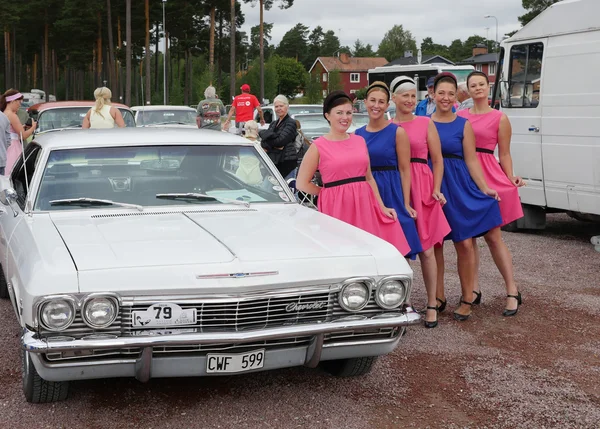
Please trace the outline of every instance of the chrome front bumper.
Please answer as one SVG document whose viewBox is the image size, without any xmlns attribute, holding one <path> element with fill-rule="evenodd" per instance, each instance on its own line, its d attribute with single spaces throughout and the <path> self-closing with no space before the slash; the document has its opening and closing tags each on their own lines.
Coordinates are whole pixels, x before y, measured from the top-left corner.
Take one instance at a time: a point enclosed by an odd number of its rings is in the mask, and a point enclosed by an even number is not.
<svg viewBox="0 0 600 429">
<path fill-rule="evenodd" d="M 283 358 L 279 364 L 269 369 L 300 365 L 315 367 L 322 360 L 385 354 L 393 350 L 400 338 L 383 341 L 347 341 L 324 345 L 324 334 L 335 332 L 396 327 L 405 327 L 420 323 L 420 316 L 411 307 L 407 307 L 404 312 L 388 313 L 362 320 L 342 320 L 306 325 L 296 325 L 242 332 L 191 333 L 146 337 L 141 336 L 97 339 L 81 339 L 49 341 L 38 337 L 35 332 L 25 329 L 22 338 L 22 348 L 33 354 L 32 358 L 40 375 L 50 381 L 128 376 L 134 376 L 141 381 L 146 381 L 153 377 L 179 376 L 176 367 L 169 369 L 164 364 L 173 358 L 153 358 L 152 347 L 221 343 L 246 343 L 303 336 L 313 336 L 309 347 L 290 349 L 288 353 L 294 352 L 296 359 Z M 105 350 L 122 348 L 142 348 L 141 357 L 134 359 L 108 360 L 88 363 L 74 361 L 61 363 L 47 363 L 40 354 L 81 350 Z M 203 357 L 186 358 L 191 368 L 198 364 Z M 201 372 L 192 371 L 179 375 L 206 375 Z M 82 371 L 78 377 L 76 372 L 83 367 L 89 368 L 86 376 Z M 285 354 L 286 350 L 279 350 L 277 354 Z M 103 368 L 90 371 L 94 366 Z M 157 366 L 164 368 L 157 373 Z"/>
</svg>

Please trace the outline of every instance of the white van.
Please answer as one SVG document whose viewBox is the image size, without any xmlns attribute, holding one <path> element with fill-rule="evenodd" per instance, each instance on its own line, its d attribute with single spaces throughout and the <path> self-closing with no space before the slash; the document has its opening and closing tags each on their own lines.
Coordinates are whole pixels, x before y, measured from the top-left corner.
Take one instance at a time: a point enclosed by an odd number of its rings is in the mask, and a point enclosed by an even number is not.
<svg viewBox="0 0 600 429">
<path fill-rule="evenodd" d="M 600 221 L 600 85 L 598 79 L 600 67 L 600 0 L 566 0 L 552 5 L 511 37 L 502 41 L 497 80 L 501 89 L 501 108 L 511 121 L 513 133 L 511 147 L 515 173 L 526 180 L 527 185 L 519 190 L 525 214 L 513 227 L 544 229 L 546 212 L 565 212 L 577 219 Z"/>
</svg>

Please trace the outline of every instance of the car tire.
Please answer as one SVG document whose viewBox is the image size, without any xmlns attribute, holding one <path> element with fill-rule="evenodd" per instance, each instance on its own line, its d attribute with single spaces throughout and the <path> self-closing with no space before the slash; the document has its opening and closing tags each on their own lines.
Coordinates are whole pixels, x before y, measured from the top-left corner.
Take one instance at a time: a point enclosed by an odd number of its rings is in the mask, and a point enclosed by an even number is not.
<svg viewBox="0 0 600 429">
<path fill-rule="evenodd" d="M 26 351 L 22 351 L 22 364 L 23 392 L 28 403 L 48 403 L 62 401 L 66 399 L 68 395 L 69 382 L 65 381 L 61 382 L 54 382 L 48 381 L 40 377 L 33 363 L 30 358 L 30 353 Z"/>
<path fill-rule="evenodd" d="M 503 231 L 510 232 L 517 232 L 519 229 L 517 225 L 517 221 L 514 221 L 501 227 L 502 232 Z"/>
<path fill-rule="evenodd" d="M 7 299 L 9 298 L 8 287 L 7 282 L 2 268 L 0 265 L 0 298 L 3 299 Z"/>
<path fill-rule="evenodd" d="M 371 357 L 365 357 L 344 359 L 328 361 L 323 362 L 324 369 L 331 374 L 338 377 L 354 377 L 364 375 L 370 372 L 374 363 L 375 363 L 377 359 L 376 355 Z"/>
</svg>

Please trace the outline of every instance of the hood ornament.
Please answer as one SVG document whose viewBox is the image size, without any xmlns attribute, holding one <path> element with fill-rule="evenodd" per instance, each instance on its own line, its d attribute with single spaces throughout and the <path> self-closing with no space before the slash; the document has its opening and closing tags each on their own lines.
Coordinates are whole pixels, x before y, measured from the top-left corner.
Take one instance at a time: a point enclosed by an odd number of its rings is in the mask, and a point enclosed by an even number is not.
<svg viewBox="0 0 600 429">
<path fill-rule="evenodd" d="M 256 277 L 277 275 L 280 273 L 277 271 L 265 271 L 263 272 L 252 272 L 242 273 L 244 272 L 236 273 L 210 274 L 206 275 L 196 275 L 196 279 L 223 279 L 228 278 L 237 279 L 251 277 Z"/>
</svg>

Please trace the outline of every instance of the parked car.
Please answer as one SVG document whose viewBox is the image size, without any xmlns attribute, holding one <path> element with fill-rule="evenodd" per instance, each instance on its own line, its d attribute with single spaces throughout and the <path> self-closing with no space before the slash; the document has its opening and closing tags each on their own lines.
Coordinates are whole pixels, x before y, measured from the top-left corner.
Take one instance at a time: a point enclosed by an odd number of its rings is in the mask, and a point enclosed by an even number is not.
<svg viewBox="0 0 600 429">
<path fill-rule="evenodd" d="M 320 104 L 290 104 L 288 109 L 288 113 L 291 117 L 297 114 L 322 113 L 323 111 L 323 106 Z M 277 118 L 274 109 L 273 105 L 260 106 L 262 108 L 266 126 L 267 127 L 275 119 Z M 260 116 L 257 110 L 255 110 L 254 115 L 256 122 L 260 122 Z"/>
<path fill-rule="evenodd" d="M 324 117 L 322 113 L 318 114 L 313 113 L 309 114 L 301 114 L 293 115 L 293 118 L 299 120 L 303 134 L 309 139 L 313 140 L 329 132 L 330 126 L 326 119 Z M 365 114 L 354 113 L 352 123 L 348 130 L 349 134 L 353 132 L 357 129 L 369 123 L 369 116 Z"/>
<path fill-rule="evenodd" d="M 198 128 L 196 121 L 197 113 L 196 109 L 188 106 L 156 105 L 142 105 L 140 106 L 134 106 L 130 109 L 134 112 L 136 123 L 138 127 L 157 126 L 162 126 L 192 128 Z"/>
<path fill-rule="evenodd" d="M 298 204 L 274 165 L 257 145 L 239 136 L 205 130 L 128 128 L 112 130 L 66 131 L 41 135 L 27 147 L 9 177 L 0 176 L 0 259 L 0 297 L 9 297 L 22 330 L 23 390 L 28 402 L 50 402 L 67 398 L 68 381 L 96 378 L 134 377 L 143 382 L 155 377 L 227 375 L 303 365 L 315 368 L 321 361 L 329 371 L 340 376 L 367 374 L 377 357 L 395 350 L 406 327 L 421 320 L 409 305 L 413 272 L 403 257 L 391 244 L 348 224 Z"/>
<path fill-rule="evenodd" d="M 47 102 L 35 104 L 27 109 L 29 116 L 38 122 L 35 134 L 42 134 L 51 131 L 62 130 L 82 127 L 83 120 L 90 108 L 94 106 L 94 101 L 61 101 L 57 102 Z M 112 103 L 113 106 L 119 109 L 125 121 L 126 127 L 135 127 L 135 121 L 132 110 L 128 106 L 118 103 Z"/>
</svg>

